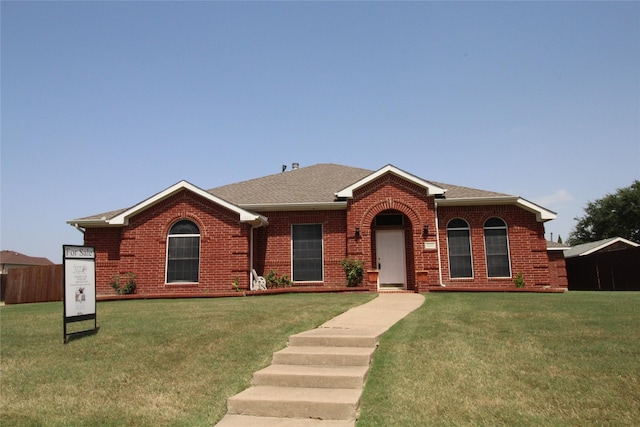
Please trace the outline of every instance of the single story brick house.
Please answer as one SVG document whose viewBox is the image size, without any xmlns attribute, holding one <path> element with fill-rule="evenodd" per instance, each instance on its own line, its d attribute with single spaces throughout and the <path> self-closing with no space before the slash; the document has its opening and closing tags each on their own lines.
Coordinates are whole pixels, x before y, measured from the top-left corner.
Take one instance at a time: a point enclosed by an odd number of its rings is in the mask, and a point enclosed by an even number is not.
<svg viewBox="0 0 640 427">
<path fill-rule="evenodd" d="M 550 264 L 558 262 L 548 250 L 543 223 L 555 218 L 556 214 L 521 197 L 426 180 L 389 164 L 376 171 L 333 164 L 319 164 L 301 168 L 295 163 L 291 170 L 263 177 L 205 190 L 183 180 L 129 208 L 67 221 L 84 232 L 84 244 L 96 247 L 97 294 L 114 294 L 109 283 L 112 275 L 133 272 L 137 275 L 137 294 L 174 295 L 203 295 L 230 291 L 237 276 L 240 288 L 247 290 L 252 287 L 252 270 L 263 276 L 271 270 L 288 275 L 296 286 L 344 287 L 346 282 L 341 260 L 348 258 L 360 260 L 365 264 L 365 286 L 374 291 L 389 287 L 423 292 L 445 286 L 475 290 L 487 288 L 514 288 L 514 276 L 521 272 L 528 288 L 566 288 L 566 280 L 559 280 Z"/>
</svg>

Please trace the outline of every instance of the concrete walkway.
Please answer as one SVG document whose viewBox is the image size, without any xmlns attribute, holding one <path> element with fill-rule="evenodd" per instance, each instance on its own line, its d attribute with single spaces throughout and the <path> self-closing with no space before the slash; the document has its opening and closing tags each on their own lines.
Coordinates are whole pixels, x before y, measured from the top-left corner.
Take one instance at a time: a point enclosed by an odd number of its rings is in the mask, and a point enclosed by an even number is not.
<svg viewBox="0 0 640 427">
<path fill-rule="evenodd" d="M 370 365 L 380 336 L 401 319 L 422 305 L 424 296 L 412 293 L 382 293 L 372 301 L 350 310 L 330 320 L 318 328 L 290 336 L 288 347 L 273 354 L 272 364 L 254 374 L 252 387 L 228 399 L 228 414 L 216 425 L 222 427 L 256 427 L 263 426 L 286 427 L 354 427 L 358 414 L 360 399 Z"/>
</svg>

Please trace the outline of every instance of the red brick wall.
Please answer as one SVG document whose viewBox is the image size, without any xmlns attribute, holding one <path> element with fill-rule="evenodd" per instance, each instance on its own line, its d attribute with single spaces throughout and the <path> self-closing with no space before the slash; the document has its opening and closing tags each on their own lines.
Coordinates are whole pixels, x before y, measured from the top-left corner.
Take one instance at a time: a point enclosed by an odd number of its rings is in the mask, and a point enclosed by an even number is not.
<svg viewBox="0 0 640 427">
<path fill-rule="evenodd" d="M 439 237 L 443 283 L 452 286 L 485 287 L 514 286 L 511 278 L 487 278 L 485 261 L 483 225 L 486 219 L 497 215 L 507 223 L 512 276 L 522 272 L 527 286 L 566 286 L 566 277 L 559 260 L 550 259 L 546 249 L 543 224 L 537 221 L 534 214 L 515 206 L 438 207 L 438 233 L 436 229 L 434 198 L 426 196 L 426 190 L 389 173 L 356 191 L 346 210 L 290 212 L 262 212 L 269 220 L 269 225 L 254 230 L 254 267 L 262 276 L 272 269 L 280 275 L 292 276 L 291 229 L 292 224 L 323 224 L 324 280 L 321 284 L 327 286 L 344 286 L 346 281 L 340 262 L 346 256 L 363 261 L 367 271 L 376 268 L 375 239 L 375 216 L 389 210 L 402 213 L 405 217 L 405 245 L 407 264 L 407 288 L 426 291 L 427 285 L 439 285 L 438 250 L 425 248 L 425 243 L 435 243 Z M 239 222 L 237 214 L 184 190 L 151 207 L 130 219 L 129 225 L 123 227 L 87 228 L 84 243 L 96 247 L 97 295 L 114 294 L 109 277 L 130 271 L 137 274 L 138 294 L 200 294 L 232 290 L 232 282 L 236 276 L 242 289 L 249 286 L 249 256 L 250 226 Z M 180 219 L 189 219 L 198 225 L 201 235 L 200 277 L 198 284 L 165 284 L 167 234 L 171 226 Z M 474 279 L 449 279 L 446 226 L 450 219 L 464 218 L 471 226 Z M 360 228 L 360 237 L 355 236 L 356 227 Z M 428 234 L 424 234 L 424 225 L 428 225 Z"/>
<path fill-rule="evenodd" d="M 316 285 L 344 286 L 346 282 L 346 276 L 339 262 L 346 257 L 346 211 L 339 211 L 273 212 L 262 212 L 269 220 L 269 226 L 256 230 L 255 247 L 255 263 L 258 274 L 265 275 L 272 269 L 276 271 L 279 276 L 285 274 L 292 278 L 292 259 L 291 226 L 295 224 L 323 224 L 324 282 L 312 283 Z"/>
<path fill-rule="evenodd" d="M 436 242 L 434 203 L 434 197 L 428 197 L 425 189 L 392 174 L 387 174 L 357 190 L 348 205 L 347 236 L 349 256 L 364 261 L 366 270 L 376 269 L 375 216 L 384 211 L 393 211 L 402 213 L 405 217 L 405 242 L 407 281 L 407 289 L 416 289 L 416 272 L 427 272 L 430 280 L 437 284 L 437 273 L 438 269 L 437 250 L 424 250 L 425 242 Z M 355 237 L 355 227 L 360 227 L 361 233 L 360 239 Z M 424 234 L 424 225 L 428 226 L 428 235 Z"/>
<path fill-rule="evenodd" d="M 563 251 L 558 250 L 548 251 L 550 279 L 551 285 L 553 287 L 568 288 L 568 283 L 565 259 Z"/>
<path fill-rule="evenodd" d="M 85 233 L 85 244 L 96 247 L 96 283 L 98 295 L 115 293 L 110 285 L 112 274 L 120 274 L 130 271 L 137 274 L 137 294 L 206 293 L 216 291 L 231 291 L 234 277 L 238 276 L 240 287 L 248 288 L 249 260 L 249 236 L 250 226 L 239 222 L 238 215 L 185 190 L 172 196 L 139 214 L 131 218 L 128 226 L 115 228 L 88 228 Z M 199 284 L 165 284 L 166 248 L 168 231 L 175 222 L 182 219 L 192 220 L 199 227 L 201 235 L 200 248 L 200 263 Z"/>
<path fill-rule="evenodd" d="M 442 270 L 442 282 L 449 286 L 460 286 L 511 287 L 515 286 L 512 280 L 519 272 L 523 274 L 526 286 L 550 286 L 549 263 L 544 236 L 544 225 L 536 220 L 535 214 L 513 205 L 501 206 L 472 206 L 462 207 L 438 206 L 439 232 L 439 237 L 441 248 Z M 512 277 L 508 279 L 500 278 L 488 278 L 487 273 L 484 243 L 484 222 L 489 218 L 494 216 L 503 219 L 507 225 Z M 446 228 L 449 221 L 455 218 L 461 218 L 469 222 L 472 251 L 473 279 L 450 279 Z"/>
</svg>

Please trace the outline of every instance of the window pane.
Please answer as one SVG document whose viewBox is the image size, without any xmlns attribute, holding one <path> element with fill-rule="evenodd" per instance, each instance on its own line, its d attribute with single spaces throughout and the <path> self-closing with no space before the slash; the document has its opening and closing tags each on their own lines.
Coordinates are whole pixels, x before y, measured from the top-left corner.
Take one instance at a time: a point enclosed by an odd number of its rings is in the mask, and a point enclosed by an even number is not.
<svg viewBox="0 0 640 427">
<path fill-rule="evenodd" d="M 167 283 L 178 282 L 198 282 L 199 264 L 199 246 L 200 238 L 196 236 L 192 237 L 168 236 Z"/>
<path fill-rule="evenodd" d="M 322 281 L 323 266 L 322 251 L 322 228 L 321 224 L 306 224 L 302 225 L 292 225 L 293 254 L 293 281 Z"/>
<path fill-rule="evenodd" d="M 487 262 L 487 271 L 488 277 L 511 277 L 508 247 L 506 223 L 498 218 L 490 218 L 485 224 L 484 234 L 485 240 L 485 246 Z M 496 227 L 494 228 L 485 228 L 487 227 Z"/>
<path fill-rule="evenodd" d="M 182 220 L 173 225 L 169 233 L 170 235 L 179 234 L 199 234 L 199 230 L 197 226 L 193 222 L 185 220 Z"/>
<path fill-rule="evenodd" d="M 472 277 L 471 255 L 469 237 L 469 230 L 449 230 L 448 232 L 450 268 L 450 274 L 452 278 Z"/>
</svg>

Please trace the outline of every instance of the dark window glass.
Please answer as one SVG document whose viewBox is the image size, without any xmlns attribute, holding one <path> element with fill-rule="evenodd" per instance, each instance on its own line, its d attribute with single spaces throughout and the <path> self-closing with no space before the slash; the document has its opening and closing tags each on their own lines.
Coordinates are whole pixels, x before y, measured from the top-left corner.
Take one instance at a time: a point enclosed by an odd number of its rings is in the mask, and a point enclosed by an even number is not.
<svg viewBox="0 0 640 427">
<path fill-rule="evenodd" d="M 489 218 L 485 223 L 484 232 L 486 259 L 487 261 L 487 273 L 488 277 L 511 277 L 507 235 L 507 228 L 505 222 L 499 218 Z"/>
<path fill-rule="evenodd" d="M 323 275 L 322 224 L 302 224 L 302 225 L 292 225 L 293 263 L 293 281 L 323 281 Z"/>
<path fill-rule="evenodd" d="M 199 254 L 200 250 L 199 246 L 200 240 L 199 229 L 193 222 L 184 220 L 174 224 L 171 229 L 168 238 L 167 265 L 167 283 L 186 282 L 198 282 L 199 276 Z"/>
<path fill-rule="evenodd" d="M 404 223 L 402 214 L 383 214 L 376 215 L 375 221 L 377 226 L 400 226 Z"/>
<path fill-rule="evenodd" d="M 451 278 L 469 278 L 473 277 L 470 238 L 470 231 L 467 222 L 461 219 L 454 219 L 448 223 L 447 230 L 450 274 Z"/>
</svg>

